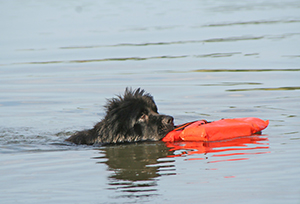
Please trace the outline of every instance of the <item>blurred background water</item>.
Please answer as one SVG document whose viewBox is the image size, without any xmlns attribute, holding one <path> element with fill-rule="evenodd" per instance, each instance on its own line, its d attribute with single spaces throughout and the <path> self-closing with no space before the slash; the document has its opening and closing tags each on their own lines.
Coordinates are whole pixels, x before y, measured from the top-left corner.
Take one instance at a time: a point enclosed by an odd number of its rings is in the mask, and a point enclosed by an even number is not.
<svg viewBox="0 0 300 204">
<path fill-rule="evenodd" d="M 195 1 L 96 1 L 82 0 L 72 1 L 0 0 L 0 203 L 193 203 L 300 203 L 300 197 L 300 127 L 300 2 L 295 0 L 280 1 L 276 0 L 232 1 L 209 0 Z M 176 124 L 199 119 L 213 120 L 238 117 L 257 117 L 270 120 L 270 124 L 262 136 L 211 144 L 195 143 L 166 144 L 161 142 L 102 147 L 72 146 L 64 143 L 64 139 L 77 130 L 91 127 L 103 117 L 106 99 L 122 93 L 127 86 L 135 88 L 141 87 L 154 96 L 160 112 L 174 116 Z"/>
</svg>

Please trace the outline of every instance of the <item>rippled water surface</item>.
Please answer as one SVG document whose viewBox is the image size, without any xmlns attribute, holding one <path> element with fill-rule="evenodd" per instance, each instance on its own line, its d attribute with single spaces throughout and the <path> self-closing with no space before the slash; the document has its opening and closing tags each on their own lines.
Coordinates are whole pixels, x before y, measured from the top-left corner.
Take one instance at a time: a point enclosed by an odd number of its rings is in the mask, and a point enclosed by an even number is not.
<svg viewBox="0 0 300 204">
<path fill-rule="evenodd" d="M 300 6 L 300 2 L 295 0 L 235 1 L 92 1 L 85 0 L 71 1 L 55 1 L 0 0 L 0 203 L 201 203 L 300 203 Z M 167 143 L 160 142 L 105 146 L 74 146 L 63 141 L 77 130 L 91 127 L 104 116 L 103 106 L 108 98 L 121 94 L 127 86 L 135 88 L 141 87 L 153 95 L 161 113 L 173 115 L 177 124 L 202 119 L 213 121 L 221 118 L 256 117 L 270 120 L 270 126 L 260 135 L 227 141 L 208 143 L 197 142 Z"/>
</svg>

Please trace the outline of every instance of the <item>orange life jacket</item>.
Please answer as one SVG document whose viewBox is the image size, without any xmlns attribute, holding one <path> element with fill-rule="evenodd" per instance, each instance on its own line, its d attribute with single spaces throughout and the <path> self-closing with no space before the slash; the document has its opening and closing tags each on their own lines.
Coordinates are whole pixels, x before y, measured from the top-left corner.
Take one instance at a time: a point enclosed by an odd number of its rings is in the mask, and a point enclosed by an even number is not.
<svg viewBox="0 0 300 204">
<path fill-rule="evenodd" d="M 261 119 L 252 117 L 247 117 L 245 118 L 223 119 L 217 121 L 209 122 L 203 120 L 186 123 L 176 127 L 174 130 L 170 132 L 161 140 L 165 142 L 186 141 L 216 141 L 230 139 L 238 137 L 249 136 L 259 132 L 264 129 L 268 126 L 269 122 L 268 120 L 265 121 Z"/>
</svg>

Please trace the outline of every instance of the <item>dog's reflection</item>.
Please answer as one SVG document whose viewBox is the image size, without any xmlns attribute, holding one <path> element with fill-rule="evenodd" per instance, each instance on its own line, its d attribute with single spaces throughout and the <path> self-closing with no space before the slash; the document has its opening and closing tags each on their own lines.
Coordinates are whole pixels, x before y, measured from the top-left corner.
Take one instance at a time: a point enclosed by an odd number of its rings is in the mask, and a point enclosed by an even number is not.
<svg viewBox="0 0 300 204">
<path fill-rule="evenodd" d="M 135 143 L 119 145 L 115 145 L 105 146 L 101 152 L 105 154 L 102 158 L 107 158 L 107 160 L 98 163 L 104 163 L 108 166 L 109 170 L 115 172 L 109 177 L 112 179 L 130 181 L 143 181 L 152 179 L 162 175 L 166 172 L 168 172 L 164 174 L 172 174 L 172 171 L 176 171 L 173 163 L 175 159 L 167 158 L 168 155 L 172 155 L 174 153 L 162 142 L 154 142 L 150 143 L 146 142 L 147 143 Z"/>
<path fill-rule="evenodd" d="M 256 154 L 269 153 L 265 150 L 269 149 L 268 138 L 265 136 L 256 135 L 247 137 L 237 138 L 231 140 L 215 142 L 187 142 L 165 143 L 161 142 L 145 143 L 135 143 L 119 145 L 113 145 L 104 147 L 102 151 L 105 156 L 97 158 L 106 158 L 106 160 L 98 163 L 104 163 L 108 166 L 109 170 L 115 172 L 109 177 L 113 179 L 129 181 L 136 181 L 149 180 L 162 175 L 175 174 L 174 157 L 184 157 L 197 154 L 203 159 L 206 158 L 207 162 L 210 163 L 219 161 L 220 160 L 210 161 L 214 158 L 222 157 L 222 161 L 231 161 L 234 156 L 239 155 L 246 155 L 244 159 L 248 159 L 247 155 Z M 242 158 L 233 158 L 235 161 Z M 196 158 L 187 158 L 187 160 L 191 159 L 191 160 Z M 209 154 L 211 158 L 207 160 Z"/>
<path fill-rule="evenodd" d="M 105 146 L 100 149 L 100 154 L 104 154 L 103 156 L 94 158 L 101 160 L 96 163 L 103 163 L 107 165 L 109 171 L 113 172 L 109 177 L 109 184 L 111 189 L 121 192 L 122 196 L 134 196 L 136 197 L 145 196 L 149 197 L 155 195 L 157 183 L 156 177 L 167 175 L 176 175 L 175 166 L 174 162 L 176 157 L 186 157 L 186 160 L 202 160 L 207 164 L 219 162 L 236 161 L 249 159 L 251 155 L 269 153 L 267 150 L 269 148 L 268 139 L 266 136 L 258 136 L 238 138 L 226 141 L 214 142 L 186 142 L 166 143 L 162 142 L 142 143 L 130 143 L 126 144 Z"/>
</svg>

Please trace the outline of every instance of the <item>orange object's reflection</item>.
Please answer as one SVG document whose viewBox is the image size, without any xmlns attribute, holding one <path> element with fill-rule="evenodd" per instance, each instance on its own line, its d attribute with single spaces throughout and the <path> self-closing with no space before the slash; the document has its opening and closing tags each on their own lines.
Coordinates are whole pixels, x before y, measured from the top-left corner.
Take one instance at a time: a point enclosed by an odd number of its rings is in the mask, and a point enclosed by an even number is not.
<svg viewBox="0 0 300 204">
<path fill-rule="evenodd" d="M 226 159 L 226 157 L 233 156 L 237 157 L 241 155 L 245 156 L 246 155 L 270 153 L 265 151 L 260 150 L 265 150 L 269 148 L 268 138 L 265 136 L 257 135 L 252 136 L 237 138 L 231 140 L 211 142 L 174 142 L 166 143 L 166 147 L 170 148 L 170 151 L 174 151 L 175 155 L 169 155 L 169 157 L 180 157 L 188 155 L 199 154 L 207 154 L 211 153 L 213 157 L 221 157 L 225 159 L 214 161 L 209 162 L 211 163 L 225 161 L 230 161 L 245 160 L 249 159 L 248 157 L 240 158 L 236 158 Z M 205 158 L 190 158 L 186 160 L 202 160 Z"/>
</svg>

